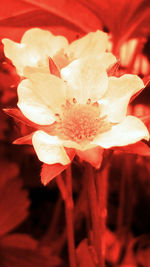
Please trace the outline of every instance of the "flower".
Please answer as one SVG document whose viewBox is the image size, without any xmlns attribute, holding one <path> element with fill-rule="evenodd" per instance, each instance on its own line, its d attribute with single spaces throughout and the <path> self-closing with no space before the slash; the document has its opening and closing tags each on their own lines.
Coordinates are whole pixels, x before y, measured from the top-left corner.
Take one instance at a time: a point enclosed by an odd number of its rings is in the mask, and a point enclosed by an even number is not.
<svg viewBox="0 0 150 267">
<path fill-rule="evenodd" d="M 144 87 L 142 80 L 138 76 L 126 74 L 119 78 L 115 77 L 108 77 L 106 70 L 109 66 L 115 63 L 115 57 L 110 53 L 103 53 L 94 57 L 93 55 L 75 60 L 66 67 L 61 69 L 60 78 L 50 74 L 40 73 L 32 73 L 29 78 L 22 81 L 18 87 L 18 106 L 24 115 L 27 118 L 36 125 L 37 129 L 32 136 L 32 142 L 35 150 L 38 156 L 39 160 L 47 164 L 54 164 L 59 163 L 65 166 L 71 162 L 66 149 L 74 149 L 76 153 L 83 152 L 99 147 L 107 149 L 116 146 L 123 146 L 135 143 L 143 139 L 149 140 L 149 133 L 143 122 L 139 119 L 133 116 L 126 116 L 128 103 L 132 95 L 136 93 Z"/>
<path fill-rule="evenodd" d="M 86 56 L 92 52 L 97 53 L 103 52 L 107 47 L 108 38 L 107 34 L 101 31 L 92 32 L 86 35 L 78 40 L 74 41 L 70 44 L 69 44 L 67 39 L 63 36 L 55 36 L 49 31 L 38 28 L 33 28 L 26 31 L 21 39 L 21 43 L 17 43 L 9 39 L 3 39 L 2 41 L 4 45 L 4 51 L 7 58 L 11 59 L 16 68 L 18 74 L 26 77 L 32 72 L 37 72 L 37 71 L 49 73 L 49 58 L 53 59 L 58 68 L 61 68 L 65 66 L 73 60 L 81 57 Z"/>
</svg>

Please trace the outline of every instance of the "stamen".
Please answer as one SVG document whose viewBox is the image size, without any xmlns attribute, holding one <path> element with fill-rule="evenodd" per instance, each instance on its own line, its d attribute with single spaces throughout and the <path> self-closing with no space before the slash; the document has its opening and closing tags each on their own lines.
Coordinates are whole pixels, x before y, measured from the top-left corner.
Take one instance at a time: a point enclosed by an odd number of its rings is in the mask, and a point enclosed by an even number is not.
<svg viewBox="0 0 150 267">
<path fill-rule="evenodd" d="M 58 122 L 57 128 L 59 131 L 60 137 L 66 140 L 71 140 L 81 144 L 86 143 L 93 140 L 96 135 L 103 132 L 108 131 L 112 126 L 111 124 L 107 122 L 106 117 L 107 116 L 100 117 L 100 107 L 98 103 L 94 105 L 89 105 L 91 101 L 90 99 L 87 104 L 77 104 L 76 104 L 75 100 L 77 99 L 73 99 L 73 103 L 77 105 L 71 104 L 71 102 L 70 101 L 66 101 L 66 105 L 62 105 L 62 113 L 56 115 L 60 118 L 60 122 Z"/>
<path fill-rule="evenodd" d="M 87 100 L 87 104 L 90 104 L 91 103 L 91 99 L 90 98 Z"/>
<path fill-rule="evenodd" d="M 76 98 L 73 98 L 73 103 L 76 104 L 77 102 Z"/>
</svg>

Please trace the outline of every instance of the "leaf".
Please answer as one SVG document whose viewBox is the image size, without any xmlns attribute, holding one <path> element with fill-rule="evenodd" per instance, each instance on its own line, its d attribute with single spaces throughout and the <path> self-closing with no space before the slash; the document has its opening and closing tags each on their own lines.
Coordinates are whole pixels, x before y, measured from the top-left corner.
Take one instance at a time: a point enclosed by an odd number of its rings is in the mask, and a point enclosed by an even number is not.
<svg viewBox="0 0 150 267">
<path fill-rule="evenodd" d="M 48 164 L 44 164 L 42 165 L 41 176 L 41 181 L 43 185 L 47 185 L 50 181 L 62 172 L 67 168 L 68 168 L 69 164 L 68 165 L 64 165 L 57 163 L 59 164 L 54 164 L 50 165 Z M 72 161 L 75 155 L 74 149 L 67 149 L 66 147 L 66 151 L 71 161 Z"/>
<path fill-rule="evenodd" d="M 7 161 L 1 158 L 0 163 L 0 170 L 3 170 L 1 171 L 0 184 L 0 191 L 2 187 L 5 186 L 6 183 L 15 178 L 16 178 L 17 175 L 18 177 L 19 172 L 19 168 L 17 164 L 12 162 Z"/>
<path fill-rule="evenodd" d="M 150 31 L 149 22 L 148 24 L 150 13 L 150 2 L 147 0 L 127 0 L 123 1 L 115 0 L 108 0 L 104 1 L 92 0 L 88 1 L 84 0 L 79 0 L 83 4 L 93 11 L 99 18 L 103 24 L 111 33 L 115 42 L 116 43 L 121 40 L 125 41 L 126 40 L 130 38 L 136 37 L 147 36 L 147 35 Z"/>
<path fill-rule="evenodd" d="M 101 165 L 103 158 L 103 151 L 104 151 L 103 149 L 99 147 L 94 147 L 96 148 L 89 149 L 85 151 L 82 151 L 76 150 L 76 152 L 82 162 L 83 160 L 89 163 L 94 167 L 97 169 L 99 169 Z"/>
<path fill-rule="evenodd" d="M 32 11 L 11 17 L 1 20 L 0 21 L 0 38 L 9 38 L 15 41 L 20 42 L 20 40 L 24 32 L 30 28 L 38 27 L 47 30 L 51 31 L 54 35 L 62 35 L 66 37 L 69 41 L 72 41 L 78 38 L 82 34 L 84 33 L 80 28 L 76 26 L 72 23 L 46 10 L 41 9 L 37 9 Z"/>
<path fill-rule="evenodd" d="M 0 236 L 1 236 L 7 233 L 12 230 L 17 226 L 28 216 L 28 212 L 29 202 L 26 190 L 22 190 L 22 184 L 21 180 L 17 179 L 13 179 L 13 180 L 6 181 L 6 183 L 4 183 L 0 184 L 0 212 L 1 216 L 0 223 Z M 7 169 L 9 166 L 8 164 Z"/>
<path fill-rule="evenodd" d="M 1 246 L 8 247 L 12 247 L 28 249 L 36 249 L 38 244 L 38 242 L 28 235 L 26 234 L 10 234 L 8 235 L 7 235 L 1 238 L 0 243 Z"/>
<path fill-rule="evenodd" d="M 13 144 L 20 145 L 26 144 L 31 145 L 32 145 L 32 137 L 34 133 L 33 131 L 31 134 L 27 135 L 17 139 L 14 141 L 13 140 Z"/>
<path fill-rule="evenodd" d="M 46 164 L 43 164 L 41 172 L 41 181 L 43 185 L 46 185 L 54 178 L 66 169 L 69 165 L 54 164 L 50 165 Z"/>
<path fill-rule="evenodd" d="M 101 25 L 100 21 L 94 13 L 94 12 L 81 3 L 77 1 L 72 0 L 68 1 L 64 0 L 56 0 L 58 1 L 53 0 L 49 1 L 50 0 L 38 0 L 40 1 L 32 0 L 23 0 L 28 3 L 29 3 L 46 10 L 62 18 L 80 28 L 80 30 L 81 30 L 86 33 L 90 31 L 94 31 L 102 28 Z"/>
<path fill-rule="evenodd" d="M 23 2 L 24 1 L 17 0 L 13 0 L 13 3 L 12 0 L 1 0 L 0 16 L 0 20 L 2 20 L 2 19 L 14 16 L 37 9 L 36 7 L 31 4 Z"/>
<path fill-rule="evenodd" d="M 137 143 L 122 147 L 115 147 L 111 149 L 116 150 L 123 152 L 131 154 L 134 154 L 142 156 L 150 156 L 150 148 L 147 144 L 142 141 L 141 141 L 137 142 Z"/>
<path fill-rule="evenodd" d="M 59 70 L 52 59 L 53 58 L 49 58 L 49 69 L 51 74 L 54 75 L 58 77 L 60 77 L 60 71 Z"/>
<path fill-rule="evenodd" d="M 4 108 L 3 111 L 8 115 L 12 117 L 18 121 L 25 124 L 26 125 L 30 127 L 30 131 L 31 130 L 35 131 L 35 129 L 40 130 L 42 130 L 48 133 L 49 134 L 53 128 L 53 124 L 49 125 L 39 125 L 33 122 L 26 118 L 20 110 L 16 108 Z M 33 132 L 32 132 L 30 137 L 30 135 L 23 137 L 22 137 L 18 139 L 13 142 L 14 144 L 28 144 L 28 142 L 32 136 Z M 31 144 L 30 141 L 29 144 Z M 26 142 L 27 140 L 27 143 Z"/>
<path fill-rule="evenodd" d="M 31 121 L 25 117 L 19 109 L 15 108 L 7 108 L 2 110 L 8 115 L 25 124 L 29 126 L 34 128 L 38 128 L 38 124 L 36 124 Z"/>
<path fill-rule="evenodd" d="M 45 255 L 40 249 L 30 249 L 30 245 L 28 248 L 17 247 L 13 246 L 9 246 L 3 247 L 5 246 L 0 246 L 1 254 L 1 267 L 11 267 L 9 266 L 18 267 L 36 267 L 52 267 L 61 266 L 61 262 L 59 258 L 50 254 L 50 250 L 49 252 L 49 255 Z"/>
</svg>

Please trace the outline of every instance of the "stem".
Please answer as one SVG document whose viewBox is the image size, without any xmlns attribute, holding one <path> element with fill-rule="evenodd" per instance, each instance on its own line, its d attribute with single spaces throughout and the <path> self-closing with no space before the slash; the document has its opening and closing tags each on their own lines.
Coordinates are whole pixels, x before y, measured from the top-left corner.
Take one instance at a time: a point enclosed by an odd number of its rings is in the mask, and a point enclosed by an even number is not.
<svg viewBox="0 0 150 267">
<path fill-rule="evenodd" d="M 99 209 L 99 216 L 100 216 L 99 220 L 100 228 L 100 232 L 101 238 L 103 237 L 102 241 L 101 239 L 102 245 L 102 253 L 103 259 L 105 256 L 105 240 L 106 226 L 107 208 L 107 203 L 108 185 L 108 176 L 109 168 L 108 164 L 107 164 L 104 169 L 100 172 L 98 170 L 97 175 L 97 185 L 98 191 Z"/>
<path fill-rule="evenodd" d="M 93 242 L 97 256 L 95 259 L 96 266 L 99 267 L 103 267 L 105 266 L 103 254 L 102 256 L 102 233 L 100 229 L 100 223 L 99 210 L 97 198 L 97 194 L 95 184 L 95 179 L 93 167 L 89 164 L 88 165 L 88 193 L 90 208 L 92 224 L 93 232 Z"/>
<path fill-rule="evenodd" d="M 62 176 L 61 175 L 60 173 L 56 178 L 56 182 L 61 193 L 63 200 L 65 201 L 67 197 L 67 189 Z"/>
<path fill-rule="evenodd" d="M 73 206 L 72 189 L 72 180 L 71 167 L 69 166 L 66 171 L 66 181 L 67 193 L 67 197 L 65 201 L 66 220 L 67 228 L 68 246 L 69 257 L 70 267 L 75 267 L 77 266 L 76 263 L 75 246 L 74 241 L 74 229 L 73 224 L 74 226 L 73 219 Z"/>
</svg>

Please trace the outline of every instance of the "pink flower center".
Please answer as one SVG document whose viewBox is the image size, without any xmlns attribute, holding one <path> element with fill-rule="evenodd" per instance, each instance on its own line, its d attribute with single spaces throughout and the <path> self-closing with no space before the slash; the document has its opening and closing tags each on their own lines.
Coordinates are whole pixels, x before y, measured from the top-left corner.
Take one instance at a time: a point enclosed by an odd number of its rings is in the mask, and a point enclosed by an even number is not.
<svg viewBox="0 0 150 267">
<path fill-rule="evenodd" d="M 111 124 L 110 123 L 106 121 L 106 117 L 100 117 L 100 107 L 98 103 L 90 103 L 90 99 L 86 104 L 78 104 L 75 99 L 73 99 L 73 103 L 67 102 L 62 108 L 62 112 L 59 116 L 58 114 L 59 121 L 57 127 L 61 136 L 60 137 L 66 140 L 69 140 L 74 141 L 78 143 L 86 143 L 93 140 L 96 135 L 103 132 L 107 131 L 111 128 Z"/>
</svg>

